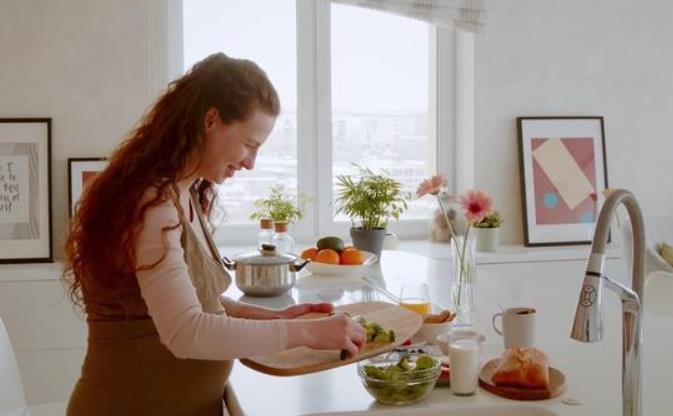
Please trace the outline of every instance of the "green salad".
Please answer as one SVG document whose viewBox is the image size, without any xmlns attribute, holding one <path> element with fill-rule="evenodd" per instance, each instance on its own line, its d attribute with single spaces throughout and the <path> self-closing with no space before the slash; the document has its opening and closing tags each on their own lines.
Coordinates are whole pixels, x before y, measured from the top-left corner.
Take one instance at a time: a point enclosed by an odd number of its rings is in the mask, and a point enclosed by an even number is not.
<svg viewBox="0 0 673 416">
<path fill-rule="evenodd" d="M 364 376 L 363 381 L 367 389 L 378 401 L 388 404 L 408 404 L 419 400 L 426 396 L 433 388 L 440 371 L 439 361 L 427 355 L 420 355 L 414 362 L 408 354 L 403 354 L 397 363 L 388 363 L 366 364 L 361 367 Z"/>
</svg>

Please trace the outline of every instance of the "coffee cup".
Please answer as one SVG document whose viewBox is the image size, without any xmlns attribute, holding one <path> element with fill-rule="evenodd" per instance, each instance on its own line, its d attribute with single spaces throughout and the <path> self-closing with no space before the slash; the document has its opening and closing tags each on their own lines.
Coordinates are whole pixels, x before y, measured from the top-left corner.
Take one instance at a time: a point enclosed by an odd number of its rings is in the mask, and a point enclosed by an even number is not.
<svg viewBox="0 0 673 416">
<path fill-rule="evenodd" d="M 504 337 L 504 344 L 506 349 L 518 347 L 529 347 L 534 346 L 535 340 L 535 324 L 537 315 L 537 311 L 533 308 L 527 307 L 516 307 L 506 309 L 502 312 L 495 314 L 492 318 L 492 324 L 495 332 Z M 498 328 L 496 321 L 500 317 L 502 321 L 502 329 Z"/>
</svg>

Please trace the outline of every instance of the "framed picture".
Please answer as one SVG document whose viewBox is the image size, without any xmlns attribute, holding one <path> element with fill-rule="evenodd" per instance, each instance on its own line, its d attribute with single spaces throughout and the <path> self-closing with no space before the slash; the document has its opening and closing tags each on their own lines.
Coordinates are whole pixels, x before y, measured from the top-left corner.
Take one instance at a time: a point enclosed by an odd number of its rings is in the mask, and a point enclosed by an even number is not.
<svg viewBox="0 0 673 416">
<path fill-rule="evenodd" d="M 105 158 L 68 158 L 68 170 L 69 186 L 68 190 L 69 204 L 69 211 L 71 218 L 74 214 L 76 205 L 84 189 L 99 173 L 105 169 L 108 163 Z"/>
<path fill-rule="evenodd" d="M 51 118 L 0 118 L 0 263 L 17 263 L 52 262 L 51 184 Z"/>
<path fill-rule="evenodd" d="M 517 118 L 519 142 L 524 233 L 526 246 L 590 244 L 600 209 L 604 200 L 603 190 L 608 187 L 603 117 L 596 116 L 579 116 L 575 117 L 521 117 Z"/>
</svg>

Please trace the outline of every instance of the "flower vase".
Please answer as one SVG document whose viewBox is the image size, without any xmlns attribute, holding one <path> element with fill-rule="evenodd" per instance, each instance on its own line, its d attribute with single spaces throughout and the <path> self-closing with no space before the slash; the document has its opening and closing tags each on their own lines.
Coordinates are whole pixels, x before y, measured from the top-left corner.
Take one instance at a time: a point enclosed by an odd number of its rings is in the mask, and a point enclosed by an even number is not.
<svg viewBox="0 0 673 416">
<path fill-rule="evenodd" d="M 468 235 L 467 242 L 464 236 L 457 236 L 451 240 L 451 299 L 457 315 L 454 321 L 454 326 L 471 326 L 475 324 L 476 306 L 476 241 L 473 235 Z"/>
</svg>

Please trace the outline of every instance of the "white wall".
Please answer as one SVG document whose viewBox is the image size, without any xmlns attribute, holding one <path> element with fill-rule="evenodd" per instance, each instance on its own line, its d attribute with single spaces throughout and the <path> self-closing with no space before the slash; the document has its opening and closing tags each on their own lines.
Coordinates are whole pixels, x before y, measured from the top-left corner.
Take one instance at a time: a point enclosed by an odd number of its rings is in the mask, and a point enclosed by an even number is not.
<svg viewBox="0 0 673 416">
<path fill-rule="evenodd" d="M 67 157 L 104 157 L 134 125 L 150 102 L 149 0 L 0 0 L 0 117 L 52 117 L 52 205 L 55 255 L 59 256 L 67 222 Z M 67 398 L 79 373 L 83 355 L 86 335 L 83 319 L 75 314 L 65 295 L 59 276 L 59 265 L 0 265 L 0 312 L 14 344 L 29 403 L 62 400 Z"/>
<path fill-rule="evenodd" d="M 601 115 L 605 117 L 608 177 L 610 186 L 627 188 L 635 193 L 647 215 L 673 215 L 673 194 L 670 183 L 673 152 L 673 135 L 670 121 L 673 117 L 673 27 L 670 23 L 673 12 L 673 2 L 666 0 L 633 1 L 626 0 L 507 0 L 491 2 L 494 10 L 488 16 L 486 32 L 476 39 L 476 185 L 492 192 L 505 218 L 504 239 L 509 242 L 523 242 L 516 122 L 516 116 L 537 115 Z"/>
<path fill-rule="evenodd" d="M 52 208 L 55 255 L 60 256 L 67 220 L 67 157 L 105 157 L 119 141 L 133 126 L 149 103 L 149 33 L 147 1 L 131 0 L 0 0 L 0 117 L 52 117 Z"/>
</svg>

